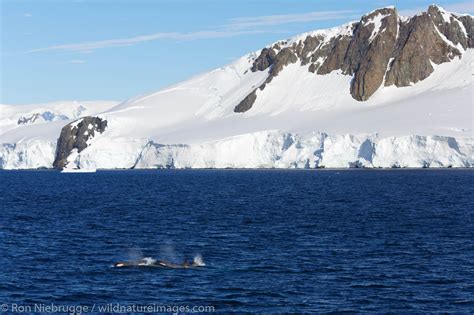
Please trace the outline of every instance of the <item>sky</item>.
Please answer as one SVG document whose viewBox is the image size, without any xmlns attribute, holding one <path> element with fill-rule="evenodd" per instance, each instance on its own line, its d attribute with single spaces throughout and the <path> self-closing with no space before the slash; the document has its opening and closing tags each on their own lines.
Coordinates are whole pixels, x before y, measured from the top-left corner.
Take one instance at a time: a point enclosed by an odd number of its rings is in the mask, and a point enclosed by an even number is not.
<svg viewBox="0 0 474 315">
<path fill-rule="evenodd" d="M 377 8 L 393 5 L 404 15 L 411 15 L 424 10 L 434 1 L 414 0 L 386 1 L 380 0 L 220 0 L 0 0 L 0 104 L 24 104 L 68 100 L 111 100 L 122 101 L 135 96 L 148 93 L 186 79 L 194 75 L 223 66 L 248 53 L 262 48 L 271 43 L 303 32 L 337 26 L 347 22 L 359 20 L 362 15 Z M 449 11 L 474 14 L 474 1 L 441 1 L 435 2 Z"/>
</svg>

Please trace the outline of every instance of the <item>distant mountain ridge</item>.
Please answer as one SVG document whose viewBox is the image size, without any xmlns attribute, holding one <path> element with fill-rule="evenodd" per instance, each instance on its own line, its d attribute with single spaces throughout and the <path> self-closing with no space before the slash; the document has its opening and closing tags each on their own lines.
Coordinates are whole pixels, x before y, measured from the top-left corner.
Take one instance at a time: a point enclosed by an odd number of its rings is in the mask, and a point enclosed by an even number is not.
<svg viewBox="0 0 474 315">
<path fill-rule="evenodd" d="M 10 105 L 0 104 L 0 136 L 7 131 L 27 126 L 27 125 L 48 123 L 58 121 L 65 121 L 69 122 L 87 115 L 94 115 L 107 110 L 119 103 L 112 101 L 88 101 L 84 102 L 74 101 L 61 101 L 41 104 L 17 105 Z"/>
</svg>

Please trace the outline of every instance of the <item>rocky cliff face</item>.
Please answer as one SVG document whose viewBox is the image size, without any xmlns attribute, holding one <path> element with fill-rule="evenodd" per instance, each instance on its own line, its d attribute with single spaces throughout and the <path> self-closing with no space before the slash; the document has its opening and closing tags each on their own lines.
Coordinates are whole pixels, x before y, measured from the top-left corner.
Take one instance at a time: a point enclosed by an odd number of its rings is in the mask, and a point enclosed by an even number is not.
<svg viewBox="0 0 474 315">
<path fill-rule="evenodd" d="M 57 169 L 62 169 L 66 166 L 68 157 L 75 148 L 78 153 L 85 149 L 88 145 L 88 141 L 95 137 L 96 133 L 100 133 L 104 132 L 107 126 L 107 121 L 97 117 L 92 117 L 88 116 L 73 122 L 63 127 L 57 143 L 55 159 L 52 166 Z"/>
<path fill-rule="evenodd" d="M 409 86 L 427 78 L 434 70 L 433 65 L 448 62 L 455 58 L 461 58 L 464 51 L 469 48 L 474 48 L 474 19 L 469 15 L 460 16 L 448 13 L 433 4 L 427 11 L 409 18 L 401 18 L 395 8 L 385 8 L 376 10 L 362 17 L 360 21 L 347 25 L 334 34 L 320 33 L 309 34 L 304 38 L 291 43 L 283 41 L 261 50 L 260 55 L 256 57 L 250 70 L 254 72 L 259 71 L 268 71 L 268 76 L 264 83 L 255 89 L 236 106 L 234 111 L 240 113 L 250 110 L 258 97 L 258 91 L 264 89 L 287 65 L 297 63 L 316 75 L 324 75 L 339 69 L 344 74 L 353 76 L 353 80 L 348 88 L 353 98 L 359 101 L 366 101 L 382 86 L 394 85 L 398 87 Z"/>
</svg>

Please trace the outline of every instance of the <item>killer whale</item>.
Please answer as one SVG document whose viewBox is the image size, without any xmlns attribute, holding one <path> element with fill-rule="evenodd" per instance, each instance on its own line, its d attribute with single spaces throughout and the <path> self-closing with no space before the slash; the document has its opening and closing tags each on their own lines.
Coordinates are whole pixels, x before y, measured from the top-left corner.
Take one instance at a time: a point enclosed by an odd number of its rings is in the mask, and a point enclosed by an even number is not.
<svg viewBox="0 0 474 315">
<path fill-rule="evenodd" d="M 182 269 L 193 268 L 197 267 L 201 267 L 205 265 L 202 261 L 202 258 L 196 258 L 191 262 L 184 260 L 182 264 L 177 264 L 163 260 L 155 260 L 151 258 L 147 257 L 141 259 L 137 261 L 121 261 L 114 263 L 113 267 L 117 268 L 138 267 L 157 267 L 161 268 Z"/>
</svg>

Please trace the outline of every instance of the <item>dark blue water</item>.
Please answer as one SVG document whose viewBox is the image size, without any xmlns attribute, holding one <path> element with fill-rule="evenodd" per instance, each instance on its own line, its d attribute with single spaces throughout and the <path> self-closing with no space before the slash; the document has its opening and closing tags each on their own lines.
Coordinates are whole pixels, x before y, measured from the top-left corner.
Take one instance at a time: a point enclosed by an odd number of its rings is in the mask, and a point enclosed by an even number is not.
<svg viewBox="0 0 474 315">
<path fill-rule="evenodd" d="M 341 312 L 345 311 L 411 313 L 440 311 L 466 313 L 474 312 L 474 238 L 473 171 L 465 170 L 255 171 L 187 171 L 114 171 L 91 174 L 62 174 L 50 171 L 0 172 L 1 193 L 0 198 L 0 303 L 107 304 L 212 305 L 220 312 Z M 208 266 L 198 269 L 117 269 L 110 266 L 116 261 L 140 255 L 179 261 L 201 253 Z"/>
</svg>

